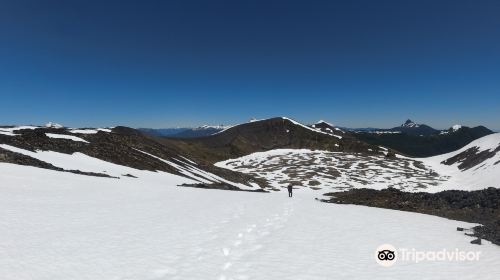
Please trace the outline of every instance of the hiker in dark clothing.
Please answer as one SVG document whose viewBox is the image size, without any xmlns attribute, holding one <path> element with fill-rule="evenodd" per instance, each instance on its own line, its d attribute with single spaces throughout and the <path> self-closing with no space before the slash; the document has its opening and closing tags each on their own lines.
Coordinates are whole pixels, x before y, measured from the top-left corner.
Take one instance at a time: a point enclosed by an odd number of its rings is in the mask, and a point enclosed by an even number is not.
<svg viewBox="0 0 500 280">
<path fill-rule="evenodd" d="M 290 185 L 288 185 L 288 193 L 289 197 L 292 197 L 293 193 L 293 187 L 290 183 Z"/>
</svg>

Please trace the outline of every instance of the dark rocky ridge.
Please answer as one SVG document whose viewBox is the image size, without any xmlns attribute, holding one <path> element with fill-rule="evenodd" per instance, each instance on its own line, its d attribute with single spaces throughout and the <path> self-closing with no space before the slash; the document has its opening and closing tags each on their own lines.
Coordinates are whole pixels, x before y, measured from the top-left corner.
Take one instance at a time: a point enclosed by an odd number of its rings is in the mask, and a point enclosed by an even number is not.
<svg viewBox="0 0 500 280">
<path fill-rule="evenodd" d="M 303 148 L 317 150 L 323 150 L 339 152 L 354 152 L 376 154 L 381 152 L 378 146 L 367 144 L 355 138 L 350 134 L 343 135 L 342 139 L 306 128 L 296 124 L 287 119 L 281 118 L 266 119 L 268 120 L 257 121 L 236 126 L 214 135 L 191 139 L 183 139 L 183 145 L 205 151 L 202 156 L 205 161 L 212 163 L 232 158 L 236 158 L 256 152 L 258 152 L 281 148 Z M 172 143 L 179 139 L 164 138 L 163 143 L 168 143 L 178 145 L 180 142 Z"/>
<path fill-rule="evenodd" d="M 389 188 L 380 191 L 371 189 L 353 189 L 348 191 L 335 193 L 326 193 L 331 198 L 322 200 L 324 202 L 361 205 L 427 214 L 468 222 L 483 224 L 474 228 L 474 236 L 488 240 L 500 246 L 500 189 L 496 188 L 492 188 L 476 191 L 462 191 L 452 190 L 435 193 L 423 193 L 425 192 L 413 193 L 403 192 L 393 188 Z"/>
</svg>

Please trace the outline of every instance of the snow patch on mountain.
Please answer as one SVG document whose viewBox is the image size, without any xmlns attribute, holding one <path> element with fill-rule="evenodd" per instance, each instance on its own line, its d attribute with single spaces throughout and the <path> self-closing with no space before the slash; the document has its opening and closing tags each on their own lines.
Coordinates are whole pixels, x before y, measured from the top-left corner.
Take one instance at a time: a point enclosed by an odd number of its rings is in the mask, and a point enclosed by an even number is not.
<svg viewBox="0 0 500 280">
<path fill-rule="evenodd" d="M 49 133 L 45 133 L 46 136 L 50 138 L 61 139 L 66 139 L 78 142 L 90 143 L 89 142 L 81 138 L 71 135 L 59 134 Z"/>
<path fill-rule="evenodd" d="M 69 130 L 70 133 L 79 134 L 95 134 L 99 132 L 100 131 L 108 133 L 112 132 L 112 130 L 108 128 L 102 128 L 92 129 L 88 128 L 90 129 L 73 129 Z"/>
<path fill-rule="evenodd" d="M 3 135 L 12 136 L 16 136 L 20 134 L 16 134 L 11 131 L 5 131 L 0 129 L 0 134 Z"/>
<path fill-rule="evenodd" d="M 23 130 L 28 129 L 33 130 L 41 127 L 35 126 L 15 126 L 13 127 L 0 127 L 0 131 L 3 132 L 10 132 L 12 133 L 19 130 Z"/>
<path fill-rule="evenodd" d="M 219 130 L 227 129 L 233 126 L 230 125 L 203 125 L 197 128 L 193 128 L 196 130 L 203 129 L 221 129 Z"/>
<path fill-rule="evenodd" d="M 333 124 L 324 120 L 320 120 L 315 124 L 322 124 L 323 123 L 328 125 L 332 127 L 335 127 Z"/>
<path fill-rule="evenodd" d="M 462 128 L 462 125 L 457 124 L 455 125 L 454 125 L 451 127 L 453 131 L 456 131 Z"/>
<path fill-rule="evenodd" d="M 332 136 L 337 138 L 342 139 L 342 136 L 332 134 L 324 132 L 318 129 L 312 128 L 294 120 L 286 117 L 281 117 L 282 119 L 287 120 L 298 126 L 302 127 L 311 131 L 327 135 Z"/>
<path fill-rule="evenodd" d="M 49 128 L 63 128 L 64 126 L 60 124 L 52 122 L 50 122 L 44 125 L 46 126 L 44 127 Z"/>
</svg>

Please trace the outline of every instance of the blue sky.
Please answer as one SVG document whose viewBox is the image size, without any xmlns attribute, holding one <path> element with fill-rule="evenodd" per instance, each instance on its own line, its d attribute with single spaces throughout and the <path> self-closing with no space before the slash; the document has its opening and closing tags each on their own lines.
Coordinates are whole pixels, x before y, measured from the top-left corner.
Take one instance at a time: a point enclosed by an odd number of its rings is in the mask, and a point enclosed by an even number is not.
<svg viewBox="0 0 500 280">
<path fill-rule="evenodd" d="M 393 127 L 408 118 L 440 128 L 446 128 L 456 123 L 472 126 L 482 124 L 494 129 L 500 128 L 500 1 L 403 1 L 258 1 L 191 1 L 43 1 L 5 0 L 0 2 L 0 119 L 2 124 L 38 124 L 54 121 L 70 126 L 107 126 L 120 124 L 135 127 L 168 127 L 239 123 L 254 117 L 259 118 L 286 115 L 306 123 L 325 119 L 342 126 L 359 127 Z"/>
</svg>

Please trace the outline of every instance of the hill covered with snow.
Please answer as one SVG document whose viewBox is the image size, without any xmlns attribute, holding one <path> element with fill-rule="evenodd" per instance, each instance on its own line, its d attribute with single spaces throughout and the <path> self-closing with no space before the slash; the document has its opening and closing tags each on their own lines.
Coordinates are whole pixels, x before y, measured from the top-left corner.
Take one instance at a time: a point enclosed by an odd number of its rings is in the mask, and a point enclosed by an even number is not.
<svg viewBox="0 0 500 280">
<path fill-rule="evenodd" d="M 450 188 L 468 190 L 490 187 L 500 188 L 500 133 L 495 133 L 476 140 L 464 147 L 454 152 L 449 153 L 433 157 L 420 159 L 421 161 L 430 166 L 439 173 L 450 178 L 441 186 L 444 189 Z"/>
</svg>

